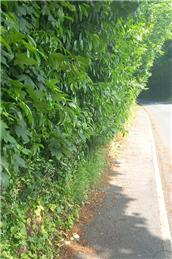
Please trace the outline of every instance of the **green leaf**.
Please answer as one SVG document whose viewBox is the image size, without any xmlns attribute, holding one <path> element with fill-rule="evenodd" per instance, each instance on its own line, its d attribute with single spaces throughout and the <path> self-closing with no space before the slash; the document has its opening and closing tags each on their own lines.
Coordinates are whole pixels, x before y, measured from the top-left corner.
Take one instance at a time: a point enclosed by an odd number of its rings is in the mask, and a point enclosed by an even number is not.
<svg viewBox="0 0 172 259">
<path fill-rule="evenodd" d="M 33 116 L 31 110 L 27 104 L 22 101 L 21 100 L 19 104 L 22 109 L 25 113 L 29 123 L 30 123 L 31 126 L 33 122 Z"/>
<path fill-rule="evenodd" d="M 23 139 L 24 143 L 28 143 L 29 141 L 29 137 L 27 137 L 31 135 L 30 134 L 28 130 L 24 127 L 17 125 L 15 129 L 15 131 L 18 137 L 21 137 Z"/>
<path fill-rule="evenodd" d="M 50 80 L 46 80 L 45 82 L 48 87 L 52 89 L 57 88 L 56 85 L 59 80 L 55 79 L 48 79 Z"/>
<path fill-rule="evenodd" d="M 90 64 L 90 59 L 88 57 L 78 56 L 72 56 L 74 59 L 75 60 L 77 61 L 80 67 L 84 67 L 85 68 L 89 66 Z"/>
<path fill-rule="evenodd" d="M 100 39 L 98 35 L 94 33 L 92 36 L 92 39 L 94 48 L 98 48 L 100 44 Z"/>
<path fill-rule="evenodd" d="M 16 30 L 10 30 L 9 35 L 10 40 L 14 45 L 14 43 L 18 43 L 22 44 L 23 42 L 24 37 L 25 39 L 25 35 L 20 32 Z"/>
<path fill-rule="evenodd" d="M 18 155 L 19 154 L 15 154 L 14 153 L 13 160 L 15 164 L 15 166 L 25 168 L 27 167 L 26 164 L 25 160 Z"/>
<path fill-rule="evenodd" d="M 68 105 L 73 108 L 77 109 L 77 105 L 75 103 L 71 102 L 69 102 Z"/>
<path fill-rule="evenodd" d="M 29 155 L 31 151 L 30 150 L 26 148 L 22 148 L 21 151 L 23 154 L 28 155 Z"/>
<path fill-rule="evenodd" d="M 26 66 L 30 66 L 37 65 L 38 63 L 36 60 L 30 57 L 28 57 L 26 53 L 17 53 L 16 56 L 14 64 L 17 65 L 23 69 L 25 65 Z"/>
<path fill-rule="evenodd" d="M 8 30 L 12 31 L 10 30 L 14 29 L 15 31 L 19 31 L 19 23 L 17 18 L 14 13 L 10 12 L 9 11 L 6 15 L 6 24 L 8 28 Z"/>
<path fill-rule="evenodd" d="M 39 51 L 37 49 L 32 43 L 24 41 L 23 43 L 26 48 L 30 51 L 34 53 Z"/>
<path fill-rule="evenodd" d="M 9 42 L 7 42 L 7 39 L 3 38 L 1 34 L 0 37 L 0 43 L 6 47 L 7 49 L 7 50 L 11 52 L 11 48 L 10 47 Z"/>
<path fill-rule="evenodd" d="M 4 139 L 5 135 L 9 132 L 6 130 L 8 128 L 7 124 L 1 120 L 0 123 L 0 138 L 1 140 Z"/>
<path fill-rule="evenodd" d="M 10 182 L 9 179 L 10 179 L 7 173 L 3 172 L 0 172 L 0 179 L 1 187 L 3 188 L 7 188 L 8 187 Z"/>
<path fill-rule="evenodd" d="M 1 156 L 1 159 L 0 164 L 1 162 L 0 172 L 3 172 L 4 169 L 6 171 L 3 173 L 8 174 L 7 176 L 8 178 L 9 173 L 8 166 L 9 168 L 9 164 L 4 156 Z"/>
<path fill-rule="evenodd" d="M 6 143 L 10 143 L 16 145 L 17 145 L 17 143 L 14 137 L 10 135 L 9 131 L 5 131 L 3 136 L 1 136 L 2 138 L 5 142 Z"/>
<path fill-rule="evenodd" d="M 18 88 L 22 88 L 23 86 L 23 85 L 20 81 L 11 79 L 9 81 L 14 87 Z"/>
<path fill-rule="evenodd" d="M 49 61 L 52 66 L 52 68 L 60 71 L 61 70 L 65 69 L 67 66 L 67 62 L 66 64 L 67 59 L 66 56 L 62 55 L 64 54 L 58 53 L 52 53 L 49 57 Z"/>
<path fill-rule="evenodd" d="M 77 12 L 76 11 L 75 5 L 72 4 L 68 1 L 61 1 L 60 4 L 66 8 L 73 12 Z"/>
</svg>

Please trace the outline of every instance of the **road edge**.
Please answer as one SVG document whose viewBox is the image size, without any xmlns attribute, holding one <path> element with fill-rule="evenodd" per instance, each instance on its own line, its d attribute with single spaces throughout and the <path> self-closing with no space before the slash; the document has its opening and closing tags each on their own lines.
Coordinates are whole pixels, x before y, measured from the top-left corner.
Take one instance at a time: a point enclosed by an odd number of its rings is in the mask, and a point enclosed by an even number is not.
<svg viewBox="0 0 172 259">
<path fill-rule="evenodd" d="M 159 207 L 160 218 L 161 226 L 161 232 L 163 240 L 167 240 L 171 243 L 169 244 L 168 242 L 168 247 L 164 247 L 164 249 L 168 251 L 170 245 L 170 252 L 172 252 L 172 239 L 168 217 L 165 202 L 162 185 L 160 170 L 158 165 L 158 161 L 155 143 L 155 141 L 152 128 L 151 123 L 149 116 L 145 110 L 143 107 L 144 112 L 145 111 L 146 117 L 148 124 L 151 140 L 152 151 L 153 163 L 155 176 L 156 182 L 156 186 L 158 199 Z"/>
</svg>

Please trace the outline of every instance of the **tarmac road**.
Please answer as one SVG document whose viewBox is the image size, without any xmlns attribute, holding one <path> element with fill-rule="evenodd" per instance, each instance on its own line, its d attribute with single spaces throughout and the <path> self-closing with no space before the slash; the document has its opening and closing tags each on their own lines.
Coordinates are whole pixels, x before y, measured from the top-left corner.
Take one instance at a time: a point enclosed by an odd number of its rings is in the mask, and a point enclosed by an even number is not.
<svg viewBox="0 0 172 259">
<path fill-rule="evenodd" d="M 171 157 L 172 155 L 172 104 L 155 103 L 153 104 L 149 104 L 145 105 L 146 109 L 147 110 L 149 115 L 151 118 L 153 125 L 156 129 L 160 135 L 163 141 L 162 145 L 164 145 L 168 152 Z"/>
<path fill-rule="evenodd" d="M 144 105 L 144 107 L 148 114 L 150 118 L 152 125 L 154 135 L 156 144 L 156 147 L 159 165 L 161 173 L 161 176 L 163 188 L 166 204 L 171 230 L 172 233 L 172 104 L 162 103 L 149 103 Z"/>
</svg>

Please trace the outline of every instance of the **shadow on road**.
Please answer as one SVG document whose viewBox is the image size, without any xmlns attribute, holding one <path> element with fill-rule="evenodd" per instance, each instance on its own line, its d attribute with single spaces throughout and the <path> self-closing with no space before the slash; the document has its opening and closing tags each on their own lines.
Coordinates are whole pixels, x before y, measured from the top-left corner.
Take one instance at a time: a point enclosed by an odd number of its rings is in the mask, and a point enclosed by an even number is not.
<svg viewBox="0 0 172 259">
<path fill-rule="evenodd" d="M 154 235 L 149 231 L 147 224 L 146 219 L 142 217 L 136 213 L 132 215 L 127 215 L 126 210 L 133 198 L 127 196 L 123 193 L 123 189 L 113 183 L 113 178 L 119 176 L 119 173 L 116 171 L 111 171 L 109 175 L 108 183 L 105 188 L 102 189 L 106 194 L 103 207 L 101 207 L 98 215 L 88 223 L 85 227 L 85 241 L 88 246 L 95 249 L 97 258 L 120 259 L 135 259 L 139 258 L 144 259 L 163 259 L 172 258 L 172 254 L 170 252 L 170 241 L 166 240 L 165 241 Z M 91 257 L 86 257 L 83 256 L 75 258 L 93 258 Z"/>
</svg>

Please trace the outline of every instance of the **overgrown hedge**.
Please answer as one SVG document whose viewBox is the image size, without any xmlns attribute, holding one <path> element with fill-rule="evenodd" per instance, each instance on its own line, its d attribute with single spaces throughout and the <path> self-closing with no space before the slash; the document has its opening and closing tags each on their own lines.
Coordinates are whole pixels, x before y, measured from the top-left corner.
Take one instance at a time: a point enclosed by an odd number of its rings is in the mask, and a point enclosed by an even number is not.
<svg viewBox="0 0 172 259">
<path fill-rule="evenodd" d="M 93 154 L 102 142 L 110 138 L 118 131 L 123 129 L 123 125 L 128 115 L 129 108 L 146 84 L 152 64 L 164 41 L 168 38 L 170 33 L 171 11 L 169 2 L 142 2 L 81 1 L 2 1 L 1 51 L 2 73 L 1 83 L 2 87 L 1 118 L 2 158 L 2 208 L 3 212 L 2 221 L 2 245 L 3 249 L 2 258 L 53 258 L 54 251 L 53 247 L 58 247 L 63 230 L 71 226 L 76 215 L 78 206 L 84 199 L 88 192 L 91 182 L 91 178 L 84 184 L 84 176 L 93 169 L 94 162 L 92 158 L 99 163 L 101 159 L 97 159 Z M 82 188 L 71 195 L 71 186 L 73 182 Z"/>
</svg>

